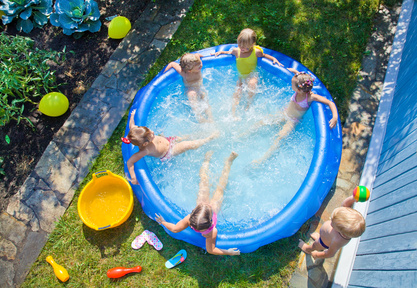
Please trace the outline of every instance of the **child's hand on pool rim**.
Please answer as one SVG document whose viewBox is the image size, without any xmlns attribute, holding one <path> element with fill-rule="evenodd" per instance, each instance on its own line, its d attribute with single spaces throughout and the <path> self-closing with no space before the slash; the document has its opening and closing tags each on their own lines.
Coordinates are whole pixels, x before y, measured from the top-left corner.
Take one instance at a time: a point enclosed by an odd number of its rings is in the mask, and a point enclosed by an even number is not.
<svg viewBox="0 0 417 288">
<path fill-rule="evenodd" d="M 240 255 L 240 250 L 237 248 L 230 248 L 226 251 L 228 251 L 229 255 L 233 256 Z"/>
<path fill-rule="evenodd" d="M 155 219 L 158 224 L 160 225 L 163 223 L 161 222 L 166 222 L 162 216 L 156 213 L 155 212 L 156 219 Z"/>
</svg>

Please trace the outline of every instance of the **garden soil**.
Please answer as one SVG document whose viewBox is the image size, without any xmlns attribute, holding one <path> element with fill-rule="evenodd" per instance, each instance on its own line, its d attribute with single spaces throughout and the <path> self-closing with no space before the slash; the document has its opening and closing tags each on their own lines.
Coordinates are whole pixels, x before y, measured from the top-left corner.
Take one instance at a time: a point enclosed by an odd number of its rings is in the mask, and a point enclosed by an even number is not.
<svg viewBox="0 0 417 288">
<path fill-rule="evenodd" d="M 117 15 L 126 16 L 133 24 L 151 0 L 96 0 L 100 9 L 102 26 L 100 31 L 96 33 L 85 33 L 80 39 L 76 39 L 72 36 L 63 35 L 62 28 L 55 27 L 48 23 L 42 28 L 35 28 L 30 34 L 20 33 L 15 30 L 15 21 L 5 26 L 0 25 L 0 31 L 10 35 L 19 35 L 29 37 L 35 42 L 35 47 L 46 50 L 66 51 L 66 61 L 59 65 L 51 64 L 51 70 L 55 72 L 59 91 L 69 98 L 70 106 L 67 112 L 59 117 L 49 117 L 38 111 L 37 106 L 30 106 L 26 105 L 24 113 L 34 124 L 34 129 L 23 121 L 18 124 L 15 120 L 0 128 L 0 157 L 4 157 L 4 162 L 1 167 L 6 175 L 0 175 L 0 213 L 6 209 L 11 196 L 17 193 L 22 184 L 34 168 L 54 135 L 64 123 L 106 64 L 110 57 L 121 41 L 108 38 L 108 22 L 105 18 Z M 6 140 L 7 135 L 11 139 L 9 144 Z"/>
</svg>

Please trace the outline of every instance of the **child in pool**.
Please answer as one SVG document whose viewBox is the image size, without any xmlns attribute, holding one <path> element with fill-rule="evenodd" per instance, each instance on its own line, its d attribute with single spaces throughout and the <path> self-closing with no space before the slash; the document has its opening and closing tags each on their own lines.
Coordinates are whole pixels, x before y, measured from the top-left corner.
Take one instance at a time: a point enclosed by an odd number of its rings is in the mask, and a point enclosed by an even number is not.
<svg viewBox="0 0 417 288">
<path fill-rule="evenodd" d="M 186 88 L 186 94 L 189 100 L 190 105 L 196 116 L 199 122 L 213 122 L 211 107 L 208 102 L 206 98 L 206 93 L 202 85 L 203 80 L 201 72 L 202 66 L 202 62 L 200 58 L 204 55 L 197 53 L 193 54 L 189 53 L 185 53 L 180 59 L 180 63 L 174 62 L 169 63 L 164 71 L 164 73 L 170 69 L 173 68 L 182 76 L 184 84 Z"/>
<path fill-rule="evenodd" d="M 209 164 L 213 151 L 208 151 L 205 156 L 205 159 L 200 170 L 200 179 L 199 190 L 197 198 L 197 206 L 191 213 L 177 223 L 175 224 L 166 222 L 162 216 L 156 214 L 156 220 L 159 224 L 164 226 L 169 230 L 175 233 L 182 231 L 190 226 L 195 232 L 200 233 L 206 238 L 206 249 L 208 253 L 216 255 L 240 255 L 240 251 L 236 248 L 230 248 L 226 250 L 216 247 L 217 231 L 216 225 L 217 221 L 217 213 L 219 212 L 223 199 L 224 190 L 227 185 L 230 170 L 233 162 L 238 155 L 234 152 L 232 152 L 226 161 L 217 187 L 211 199 L 209 199 L 210 195 L 209 181 L 208 174 Z"/>
<path fill-rule="evenodd" d="M 356 238 L 361 236 L 365 230 L 366 224 L 362 215 L 357 211 L 351 208 L 352 204 L 356 201 L 352 195 L 343 201 L 342 206 L 335 209 L 331 216 L 331 220 L 325 222 L 320 229 L 320 233 L 315 232 L 310 236 L 314 241 L 310 246 L 300 239 L 299 240 L 299 248 L 307 254 L 311 254 L 313 258 L 329 258 L 334 256 L 338 250 L 347 244 L 352 238 Z"/>
<path fill-rule="evenodd" d="M 276 58 L 270 55 L 263 53 L 262 49 L 258 46 L 255 46 L 257 38 L 256 33 L 251 29 L 247 28 L 241 31 L 237 39 L 238 48 L 235 48 L 230 51 L 220 51 L 213 54 L 217 56 L 221 54 L 233 54 L 236 58 L 236 63 L 239 74 L 239 78 L 237 84 L 237 89 L 233 96 L 232 116 L 236 117 L 236 109 L 240 101 L 243 85 L 246 84 L 248 89 L 248 101 L 246 109 L 248 109 L 254 97 L 258 80 L 254 73 L 257 66 L 257 58 L 264 57 L 272 61 L 280 66 L 283 66 Z"/>
<path fill-rule="evenodd" d="M 132 184 L 138 185 L 138 183 L 134 169 L 134 164 L 145 156 L 151 156 L 159 158 L 162 161 L 166 161 L 177 155 L 185 152 L 189 150 L 197 149 L 198 148 L 219 136 L 219 132 L 216 130 L 213 134 L 206 138 L 190 141 L 184 141 L 179 137 L 164 137 L 155 135 L 153 131 L 144 126 L 136 126 L 134 123 L 134 116 L 136 111 L 134 110 L 131 114 L 129 124 L 129 128 L 130 130 L 126 138 L 121 139 L 139 147 L 139 152 L 134 153 L 127 162 L 128 170 L 130 174 Z"/>
<path fill-rule="evenodd" d="M 332 113 L 332 118 L 329 122 L 330 129 L 336 126 L 338 119 L 338 114 L 336 105 L 331 101 L 324 97 L 313 93 L 312 91 L 314 79 L 308 74 L 304 72 L 299 72 L 292 68 L 288 68 L 288 70 L 295 74 L 291 79 L 292 88 L 295 92 L 292 97 L 288 105 L 283 113 L 284 115 L 273 121 L 268 123 L 262 121 L 253 127 L 255 130 L 264 125 L 277 124 L 285 123 L 278 133 L 276 139 L 272 145 L 262 158 L 252 161 L 255 163 L 261 163 L 268 159 L 275 151 L 278 147 L 282 138 L 286 137 L 295 127 L 300 121 L 311 105 L 311 102 L 316 101 L 328 105 Z"/>
</svg>

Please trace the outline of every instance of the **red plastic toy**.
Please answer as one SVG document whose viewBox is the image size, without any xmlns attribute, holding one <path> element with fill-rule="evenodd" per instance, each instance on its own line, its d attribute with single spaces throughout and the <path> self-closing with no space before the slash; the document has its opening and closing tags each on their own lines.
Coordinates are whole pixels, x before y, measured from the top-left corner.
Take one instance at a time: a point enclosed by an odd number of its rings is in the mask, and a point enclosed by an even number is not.
<svg viewBox="0 0 417 288">
<path fill-rule="evenodd" d="M 140 266 L 135 266 L 137 267 L 130 268 L 120 267 L 116 267 L 108 270 L 107 272 L 107 276 L 110 278 L 119 278 L 124 276 L 129 273 L 136 272 L 140 272 L 142 271 L 142 267 Z"/>
</svg>

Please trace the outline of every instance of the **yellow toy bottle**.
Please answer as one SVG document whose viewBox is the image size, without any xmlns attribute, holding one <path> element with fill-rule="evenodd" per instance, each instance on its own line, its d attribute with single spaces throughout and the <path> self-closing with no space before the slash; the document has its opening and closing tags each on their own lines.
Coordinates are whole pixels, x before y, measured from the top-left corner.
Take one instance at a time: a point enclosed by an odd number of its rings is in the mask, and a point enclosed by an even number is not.
<svg viewBox="0 0 417 288">
<path fill-rule="evenodd" d="M 69 279 L 69 275 L 66 269 L 60 265 L 56 263 L 52 257 L 53 256 L 48 256 L 47 255 L 46 260 L 53 268 L 56 276 L 60 281 L 65 282 Z"/>
</svg>

